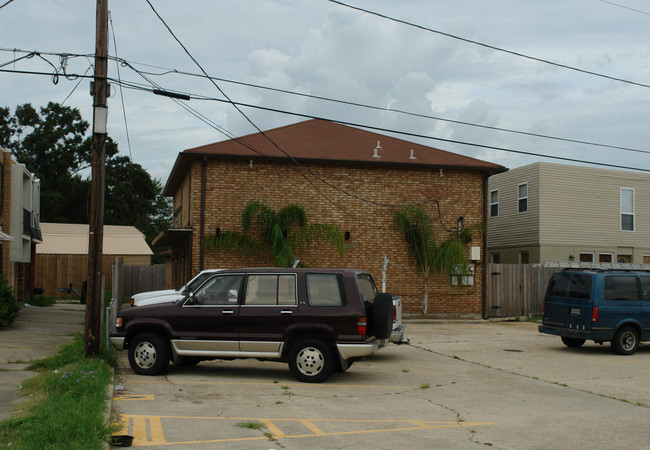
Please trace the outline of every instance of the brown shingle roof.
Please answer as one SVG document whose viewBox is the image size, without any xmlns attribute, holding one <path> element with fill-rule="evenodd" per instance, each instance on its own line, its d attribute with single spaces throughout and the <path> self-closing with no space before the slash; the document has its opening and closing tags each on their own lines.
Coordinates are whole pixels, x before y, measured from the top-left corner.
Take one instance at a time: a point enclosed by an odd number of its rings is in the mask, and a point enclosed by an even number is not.
<svg viewBox="0 0 650 450">
<path fill-rule="evenodd" d="M 260 133 L 251 134 L 243 137 L 201 146 L 183 151 L 177 159 L 165 189 L 165 194 L 170 196 L 179 180 L 175 178 L 182 175 L 185 163 L 200 157 L 235 158 L 249 159 L 270 158 L 288 160 L 288 155 L 302 162 L 340 163 L 358 165 L 401 165 L 417 167 L 459 168 L 497 173 L 506 170 L 503 166 L 384 135 L 319 119 L 313 119 L 270 130 L 264 132 L 280 149 L 275 146 Z M 379 144 L 381 148 L 377 150 L 378 157 L 374 157 L 375 149 Z"/>
</svg>

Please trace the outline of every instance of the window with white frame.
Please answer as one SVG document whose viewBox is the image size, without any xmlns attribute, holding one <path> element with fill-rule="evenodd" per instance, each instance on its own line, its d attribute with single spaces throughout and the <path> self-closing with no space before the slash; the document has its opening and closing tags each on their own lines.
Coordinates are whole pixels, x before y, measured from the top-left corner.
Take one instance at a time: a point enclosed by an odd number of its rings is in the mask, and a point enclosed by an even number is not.
<svg viewBox="0 0 650 450">
<path fill-rule="evenodd" d="M 635 223 L 635 191 L 631 188 L 620 188 L 620 203 L 621 231 L 634 231 Z"/>
<path fill-rule="evenodd" d="M 498 217 L 499 215 L 499 191 L 497 190 L 493 190 L 491 191 L 490 192 L 490 217 Z"/>
<path fill-rule="evenodd" d="M 528 211 L 528 183 L 518 184 L 518 212 L 523 213 Z"/>
</svg>

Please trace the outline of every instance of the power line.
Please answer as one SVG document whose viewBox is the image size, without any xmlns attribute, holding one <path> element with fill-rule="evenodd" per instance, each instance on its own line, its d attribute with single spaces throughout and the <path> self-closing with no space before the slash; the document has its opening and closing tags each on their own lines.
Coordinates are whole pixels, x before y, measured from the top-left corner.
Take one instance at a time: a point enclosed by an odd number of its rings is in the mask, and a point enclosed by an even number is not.
<svg viewBox="0 0 650 450">
<path fill-rule="evenodd" d="M 607 148 L 632 152 L 650 154 L 650 151 L 634 148 L 616 145 L 599 143 L 582 139 L 575 139 L 525 131 L 479 124 L 436 116 L 428 114 L 416 113 L 409 111 L 384 107 L 311 94 L 307 94 L 283 89 L 200 74 L 138 62 L 129 61 L 116 57 L 108 57 L 128 67 L 139 75 L 160 76 L 171 74 L 184 75 L 243 86 L 307 98 L 374 110 L 401 114 L 421 118 L 440 121 L 472 127 L 533 137 L 571 143 Z M 30 57 L 37 53 L 60 56 L 74 57 L 85 56 L 60 53 L 29 52 L 31 53 L 14 61 Z M 134 64 L 166 70 L 160 73 L 145 72 L 136 68 Z M 1 52 L 10 50 L 0 48 Z M 118 78 L 119 76 L 119 65 L 118 67 Z M 10 62 L 0 66 L 10 64 Z"/>
<path fill-rule="evenodd" d="M 578 68 L 571 66 L 536 57 L 473 40 L 456 35 L 429 28 L 415 23 L 393 17 L 336 0 L 326 0 L 332 3 L 382 18 L 391 21 L 454 39 L 500 52 L 527 59 L 565 69 L 610 80 L 637 86 L 646 88 L 650 88 L 650 85 L 611 76 L 600 73 Z"/>
<path fill-rule="evenodd" d="M 305 118 L 325 120 L 351 126 L 369 129 L 384 132 L 431 140 L 457 144 L 474 147 L 531 156 L 553 159 L 584 164 L 589 164 L 614 168 L 650 172 L 650 169 L 590 161 L 566 157 L 547 155 L 531 152 L 510 149 L 502 147 L 479 144 L 463 141 L 431 136 L 379 127 L 317 116 L 283 110 L 238 102 L 235 103 L 239 106 L 251 108 L 301 117 Z M 209 100 L 227 103 L 231 103 L 225 100 L 213 98 Z M 202 98 L 204 101 L 209 99 Z"/>
<path fill-rule="evenodd" d="M 650 169 L 605 163 L 566 157 L 556 156 L 517 150 L 502 147 L 479 144 L 408 132 L 384 128 L 324 117 L 250 104 L 223 99 L 204 96 L 191 95 L 190 98 L 197 100 L 222 102 L 230 104 L 234 106 L 250 108 L 310 119 L 317 119 L 330 121 L 346 125 L 369 129 L 424 139 L 450 143 L 473 147 L 538 157 L 612 168 L 650 172 Z M 152 88 L 144 87 L 135 83 L 122 81 L 110 77 L 106 79 L 119 84 L 127 88 L 150 92 L 154 92 Z M 1 72 L 43 75 L 52 76 L 47 72 L 34 72 L 0 69 Z M 202 121 L 232 139 L 237 139 L 228 132 L 220 130 L 218 125 L 209 123 L 204 115 Z M 290 159 L 300 165 L 297 161 L 282 149 L 277 148 Z M 72 77 L 93 78 L 89 76 L 76 74 L 67 74 Z M 187 111 L 199 118 L 198 112 Z M 185 105 L 176 99 L 171 99 L 177 101 L 181 105 Z M 159 89 L 158 85 L 149 80 L 154 85 Z M 277 146 L 271 139 L 270 142 Z M 646 153 L 646 151 L 636 150 Z"/>
<path fill-rule="evenodd" d="M 163 73 L 159 73 L 141 72 L 153 76 L 163 76 L 169 74 L 174 74 L 185 75 L 202 78 L 209 78 L 213 80 L 249 87 L 308 98 L 375 110 L 379 111 L 390 112 L 422 118 L 442 121 L 467 126 L 534 137 L 593 146 L 622 150 L 626 151 L 650 154 L 650 151 L 633 148 L 600 143 L 584 140 L 560 137 L 499 127 L 485 125 L 445 118 L 428 114 L 416 113 L 404 110 L 383 107 L 356 102 L 309 94 L 244 82 L 211 76 L 207 77 L 203 75 L 194 73 L 158 67 L 167 71 Z M 138 72 L 131 63 L 129 67 Z"/>
<path fill-rule="evenodd" d="M 126 113 L 123 93 L 121 81 L 120 70 L 119 64 L 117 61 L 118 49 L 117 51 L 116 37 L 114 31 L 113 25 L 112 16 L 110 11 L 108 11 L 108 15 L 110 26 L 116 57 L 115 61 L 116 63 L 117 73 L 119 82 L 120 96 L 121 102 L 124 121 L 125 130 L 129 152 L 129 156 L 131 161 L 133 160 L 131 146 L 127 117 Z"/>
<path fill-rule="evenodd" d="M 307 167 L 302 164 L 282 148 L 262 130 L 239 108 L 238 104 L 229 98 L 227 94 L 221 89 L 215 81 L 211 79 L 205 70 L 197 60 L 193 56 L 158 13 L 149 0 L 146 0 L 149 5 L 155 14 L 167 29 L 172 36 L 190 58 L 217 89 L 236 110 L 270 143 L 296 165 L 300 167 L 312 176 L 334 189 L 352 198 L 374 205 L 388 207 L 402 207 L 411 205 L 399 205 L 387 204 L 366 199 L 351 193 L 324 179 Z M 433 201 L 437 202 L 437 198 L 419 203 L 424 204 Z"/>
<path fill-rule="evenodd" d="M 608 1 L 604 0 L 599 0 L 602 2 L 625 9 L 635 12 L 647 15 L 650 15 L 650 13 L 645 11 L 640 10 L 629 7 L 623 5 Z"/>
<path fill-rule="evenodd" d="M 6 6 L 14 1 L 15 0 L 9 0 L 4 3 L 5 4 L 0 5 L 0 9 L 4 8 Z"/>
</svg>

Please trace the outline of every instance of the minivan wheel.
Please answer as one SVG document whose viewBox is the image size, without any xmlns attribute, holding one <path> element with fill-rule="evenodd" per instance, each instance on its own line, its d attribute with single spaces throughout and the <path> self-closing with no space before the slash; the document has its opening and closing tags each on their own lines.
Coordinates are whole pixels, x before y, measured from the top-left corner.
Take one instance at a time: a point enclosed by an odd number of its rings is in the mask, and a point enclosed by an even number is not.
<svg viewBox="0 0 650 450">
<path fill-rule="evenodd" d="M 170 350 L 167 342 L 160 334 L 146 332 L 137 335 L 129 343 L 128 357 L 131 368 L 137 373 L 143 375 L 156 375 L 162 372 L 168 367 L 170 360 Z"/>
<path fill-rule="evenodd" d="M 611 343 L 614 352 L 620 355 L 630 355 L 636 352 L 639 344 L 639 338 L 637 330 L 630 326 L 623 326 L 618 330 Z"/>
<path fill-rule="evenodd" d="M 568 337 L 562 336 L 564 337 L 561 337 L 562 342 L 568 347 L 574 348 L 578 348 L 582 346 L 586 341 L 586 339 L 584 339 Z"/>
<path fill-rule="evenodd" d="M 299 381 L 317 383 L 325 381 L 331 374 L 334 368 L 334 364 L 331 351 L 327 344 L 320 340 L 314 339 L 307 339 L 297 343 L 292 349 L 289 356 L 289 368 L 294 377 Z"/>
</svg>

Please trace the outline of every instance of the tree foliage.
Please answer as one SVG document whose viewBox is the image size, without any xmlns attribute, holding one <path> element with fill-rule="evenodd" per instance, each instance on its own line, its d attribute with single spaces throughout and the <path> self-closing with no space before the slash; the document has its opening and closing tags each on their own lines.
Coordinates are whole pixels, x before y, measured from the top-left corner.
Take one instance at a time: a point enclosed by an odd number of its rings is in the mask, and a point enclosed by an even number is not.
<svg viewBox="0 0 650 450">
<path fill-rule="evenodd" d="M 16 299 L 12 288 L 8 283 L 6 278 L 4 275 L 0 275 L 0 327 L 8 326 L 12 324 L 18 316 L 20 309 Z"/>
<path fill-rule="evenodd" d="M 305 248 L 317 242 L 329 245 L 336 249 L 341 259 L 344 254 L 344 242 L 341 234 L 337 227 L 331 224 L 309 223 L 307 217 L 305 209 L 301 206 L 296 204 L 290 204 L 277 212 L 262 202 L 252 201 L 247 204 L 242 213 L 242 225 L 243 233 L 231 231 L 207 237 L 204 244 L 206 249 L 215 251 L 224 250 L 240 252 L 249 255 L 260 252 L 271 256 L 276 266 L 281 267 L 290 267 L 294 263 L 296 251 L 301 248 Z"/>
<path fill-rule="evenodd" d="M 91 160 L 91 136 L 87 135 L 89 123 L 84 120 L 77 109 L 50 102 L 38 112 L 31 104 L 17 105 L 13 116 L 8 108 L 0 108 L 0 145 L 10 149 L 14 157 L 41 180 L 41 221 L 60 223 L 88 223 L 90 182 L 88 172 Z M 133 225 L 145 234 L 149 243 L 163 229 L 170 225 L 171 204 L 162 194 L 162 186 L 159 180 L 154 179 L 138 164 L 132 162 L 127 156 L 118 155 L 118 145 L 108 136 L 106 142 L 105 202 L 104 223 L 108 225 Z"/>
<path fill-rule="evenodd" d="M 466 253 L 466 243 L 469 239 L 471 232 L 471 227 L 454 234 L 440 244 L 436 244 L 435 227 L 433 221 L 422 208 L 415 206 L 409 206 L 395 212 L 394 219 L 395 228 L 404 234 L 409 252 L 424 280 L 422 312 L 428 314 L 428 282 L 431 275 L 441 272 L 457 275 L 467 275 L 469 265 Z"/>
</svg>

